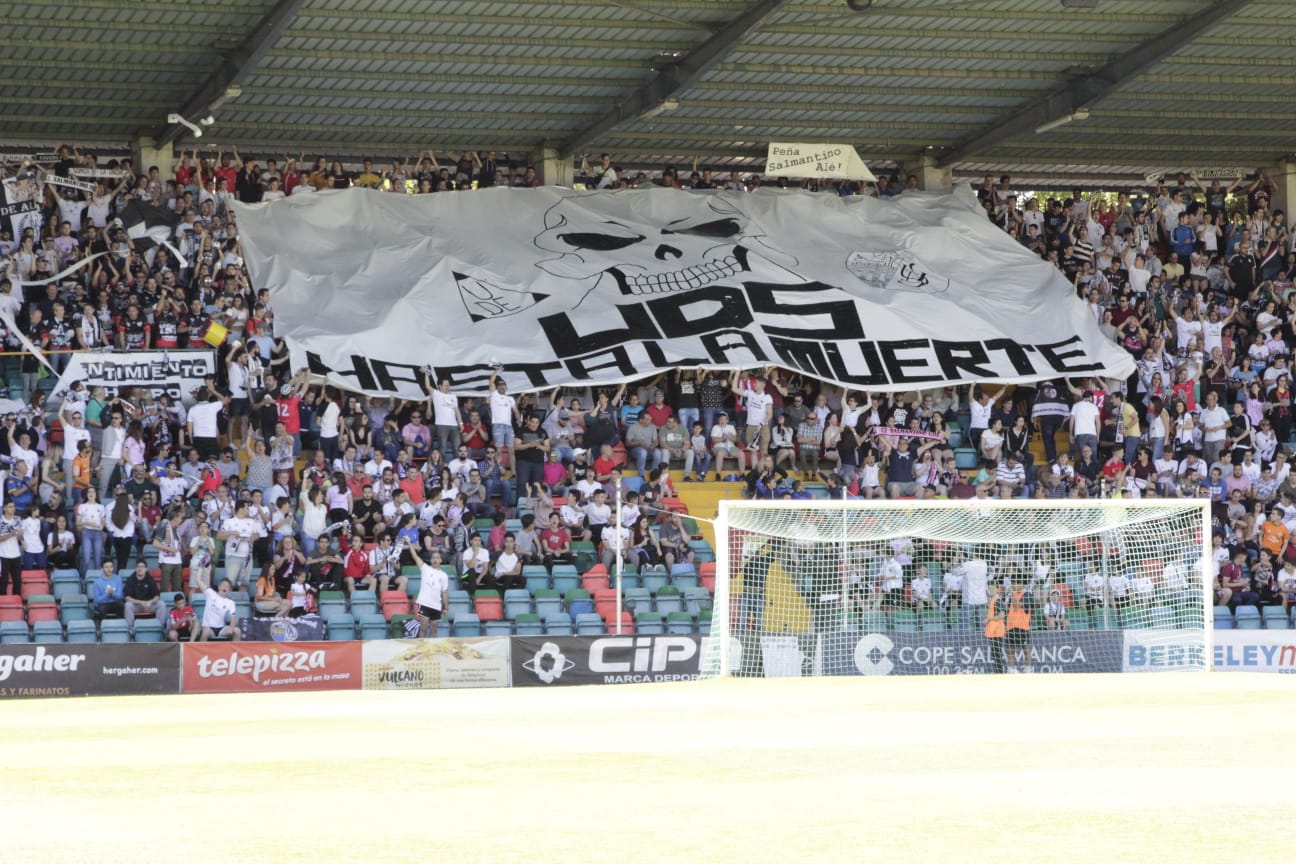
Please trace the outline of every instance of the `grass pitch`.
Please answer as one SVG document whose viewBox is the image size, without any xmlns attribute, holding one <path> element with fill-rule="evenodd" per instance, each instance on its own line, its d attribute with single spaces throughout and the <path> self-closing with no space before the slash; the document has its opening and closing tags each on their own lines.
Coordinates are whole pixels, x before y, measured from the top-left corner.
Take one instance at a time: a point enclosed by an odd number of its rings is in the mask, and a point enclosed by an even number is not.
<svg viewBox="0 0 1296 864">
<path fill-rule="evenodd" d="M 1283 676 L 1163 674 L 724 681 L 644 686 L 427 692 L 286 693 L 16 702 L 0 709 L 0 821 L 5 862 L 286 861 L 349 862 L 445 861 L 956 862 L 1259 862 L 1292 860 L 1293 841 L 1282 827 L 1296 756 L 1283 737 L 1296 707 L 1296 682 Z"/>
</svg>

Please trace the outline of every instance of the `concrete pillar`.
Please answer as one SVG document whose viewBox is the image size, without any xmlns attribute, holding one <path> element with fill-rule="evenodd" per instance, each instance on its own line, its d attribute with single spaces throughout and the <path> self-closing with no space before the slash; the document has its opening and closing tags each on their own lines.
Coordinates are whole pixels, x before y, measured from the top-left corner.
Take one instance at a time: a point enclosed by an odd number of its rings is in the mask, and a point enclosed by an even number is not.
<svg viewBox="0 0 1296 864">
<path fill-rule="evenodd" d="M 1270 175 L 1276 187 L 1273 198 L 1270 204 L 1270 210 L 1282 210 L 1286 215 L 1286 221 L 1289 228 L 1293 223 L 1293 207 L 1296 207 L 1296 158 L 1284 158 L 1278 162 L 1276 166 L 1270 169 Z"/>
<path fill-rule="evenodd" d="M 556 148 L 546 146 L 541 149 L 539 157 L 534 164 L 541 182 L 547 186 L 558 186 L 571 187 L 573 178 L 573 162 L 571 158 L 563 158 Z"/>
<path fill-rule="evenodd" d="M 919 188 L 924 191 L 943 192 L 947 193 L 951 191 L 953 186 L 953 170 L 951 166 L 939 166 L 934 155 L 923 155 L 910 169 L 910 173 L 917 174 Z"/>
<path fill-rule="evenodd" d="M 159 149 L 154 146 L 154 138 L 152 134 L 142 130 L 131 143 L 131 153 L 132 163 L 137 175 L 145 175 L 151 166 L 156 166 L 164 178 L 170 176 L 174 149 L 173 145 L 168 144 L 163 148 Z"/>
</svg>

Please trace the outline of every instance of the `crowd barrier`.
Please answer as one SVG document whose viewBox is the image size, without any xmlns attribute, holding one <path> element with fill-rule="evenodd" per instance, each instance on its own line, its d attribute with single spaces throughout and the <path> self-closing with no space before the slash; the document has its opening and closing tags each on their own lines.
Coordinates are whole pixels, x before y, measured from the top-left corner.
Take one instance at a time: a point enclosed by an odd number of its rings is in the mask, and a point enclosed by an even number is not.
<svg viewBox="0 0 1296 864">
<path fill-rule="evenodd" d="M 321 641 L 157 644 L 29 644 L 0 646 L 0 698 L 282 691 L 435 689 L 572 686 L 696 680 L 717 647 L 714 639 L 692 635 L 606 635 L 406 639 L 336 642 Z M 735 638 L 730 643 L 730 663 L 737 673 L 764 677 L 974 674 L 993 672 L 993 660 L 983 639 L 972 633 L 951 641 L 950 634 L 834 632 L 815 637 L 790 635 Z M 1137 631 L 1035 632 L 1030 638 L 1035 670 L 1042 673 L 1135 672 L 1201 669 L 1204 649 L 1201 631 Z M 1296 674 L 1296 631 L 1216 631 L 1210 665 L 1213 670 Z"/>
</svg>

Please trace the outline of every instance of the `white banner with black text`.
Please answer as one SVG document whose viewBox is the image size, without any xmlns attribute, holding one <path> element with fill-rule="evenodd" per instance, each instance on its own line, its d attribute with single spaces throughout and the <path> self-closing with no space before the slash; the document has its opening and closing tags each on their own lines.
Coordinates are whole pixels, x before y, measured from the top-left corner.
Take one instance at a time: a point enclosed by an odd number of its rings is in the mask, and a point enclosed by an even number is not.
<svg viewBox="0 0 1296 864">
<path fill-rule="evenodd" d="M 668 189 L 586 192 L 546 187 L 410 196 L 358 189 L 289 198 L 267 204 L 237 205 L 243 253 L 256 288 L 268 288 L 276 313 L 276 335 L 286 337 L 294 362 L 346 389 L 414 399 L 423 396 L 421 370 L 429 365 L 458 392 L 483 392 L 496 365 L 513 392 L 567 385 L 611 384 L 678 367 L 751 368 L 771 363 L 850 387 L 893 392 L 970 381 L 1024 382 L 1066 376 L 1126 376 L 1134 370 L 1131 357 L 1105 337 L 1061 273 L 1026 250 L 988 221 L 969 192 L 941 196 L 917 193 L 881 200 L 782 190 L 711 194 Z"/>
<path fill-rule="evenodd" d="M 165 393 L 188 404 L 192 402 L 192 392 L 202 386 L 205 376 L 215 374 L 215 351 L 200 349 L 196 350 L 109 352 L 92 352 L 74 353 L 54 389 L 53 395 L 64 393 L 75 381 L 83 381 L 87 387 L 104 386 L 110 397 L 117 395 L 123 387 L 140 387 L 148 391 L 155 397 Z"/>
</svg>

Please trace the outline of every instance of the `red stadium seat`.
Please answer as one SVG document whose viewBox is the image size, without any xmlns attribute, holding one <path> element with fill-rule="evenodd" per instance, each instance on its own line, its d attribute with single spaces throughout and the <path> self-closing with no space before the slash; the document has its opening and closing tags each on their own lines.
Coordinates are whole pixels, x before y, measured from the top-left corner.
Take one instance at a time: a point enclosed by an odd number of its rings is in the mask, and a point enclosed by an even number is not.
<svg viewBox="0 0 1296 864">
<path fill-rule="evenodd" d="M 33 596 L 46 595 L 50 594 L 51 589 L 48 581 L 33 582 L 23 581 L 21 585 L 21 599 L 28 602 Z"/>
<path fill-rule="evenodd" d="M 380 607 L 383 615 L 389 622 L 395 614 L 410 614 L 410 599 L 404 591 L 394 590 L 380 592 Z"/>
<path fill-rule="evenodd" d="M 631 634 L 635 633 L 635 624 L 632 614 L 628 611 L 623 611 L 621 620 L 622 622 L 622 634 Z M 610 618 L 605 620 L 605 625 L 606 629 L 609 634 L 615 634 L 616 630 L 615 615 Z"/>
<path fill-rule="evenodd" d="M 28 605 L 27 616 L 27 620 L 29 624 L 33 624 L 39 621 L 55 621 L 59 620 L 59 614 L 57 603 L 52 600 L 44 600 L 42 601 L 33 601 Z"/>
<path fill-rule="evenodd" d="M 713 594 L 715 593 L 716 571 L 716 564 L 713 562 L 703 562 L 699 564 L 699 584 Z"/>
<path fill-rule="evenodd" d="M 618 590 L 606 589 L 590 592 L 594 600 L 595 610 L 606 622 L 615 620 L 616 609 L 618 594 Z"/>
<path fill-rule="evenodd" d="M 23 600 L 19 596 L 13 595 L 4 595 L 0 597 L 0 622 L 20 621 L 24 620 Z"/>
<path fill-rule="evenodd" d="M 477 591 L 474 600 L 475 613 L 481 621 L 503 620 L 503 606 L 501 597 L 496 591 L 490 590 Z"/>
<path fill-rule="evenodd" d="M 581 586 L 592 595 L 596 595 L 609 589 L 610 581 L 609 577 L 606 572 L 597 573 L 592 569 L 581 576 Z M 602 568 L 601 563 L 598 568 Z"/>
</svg>

